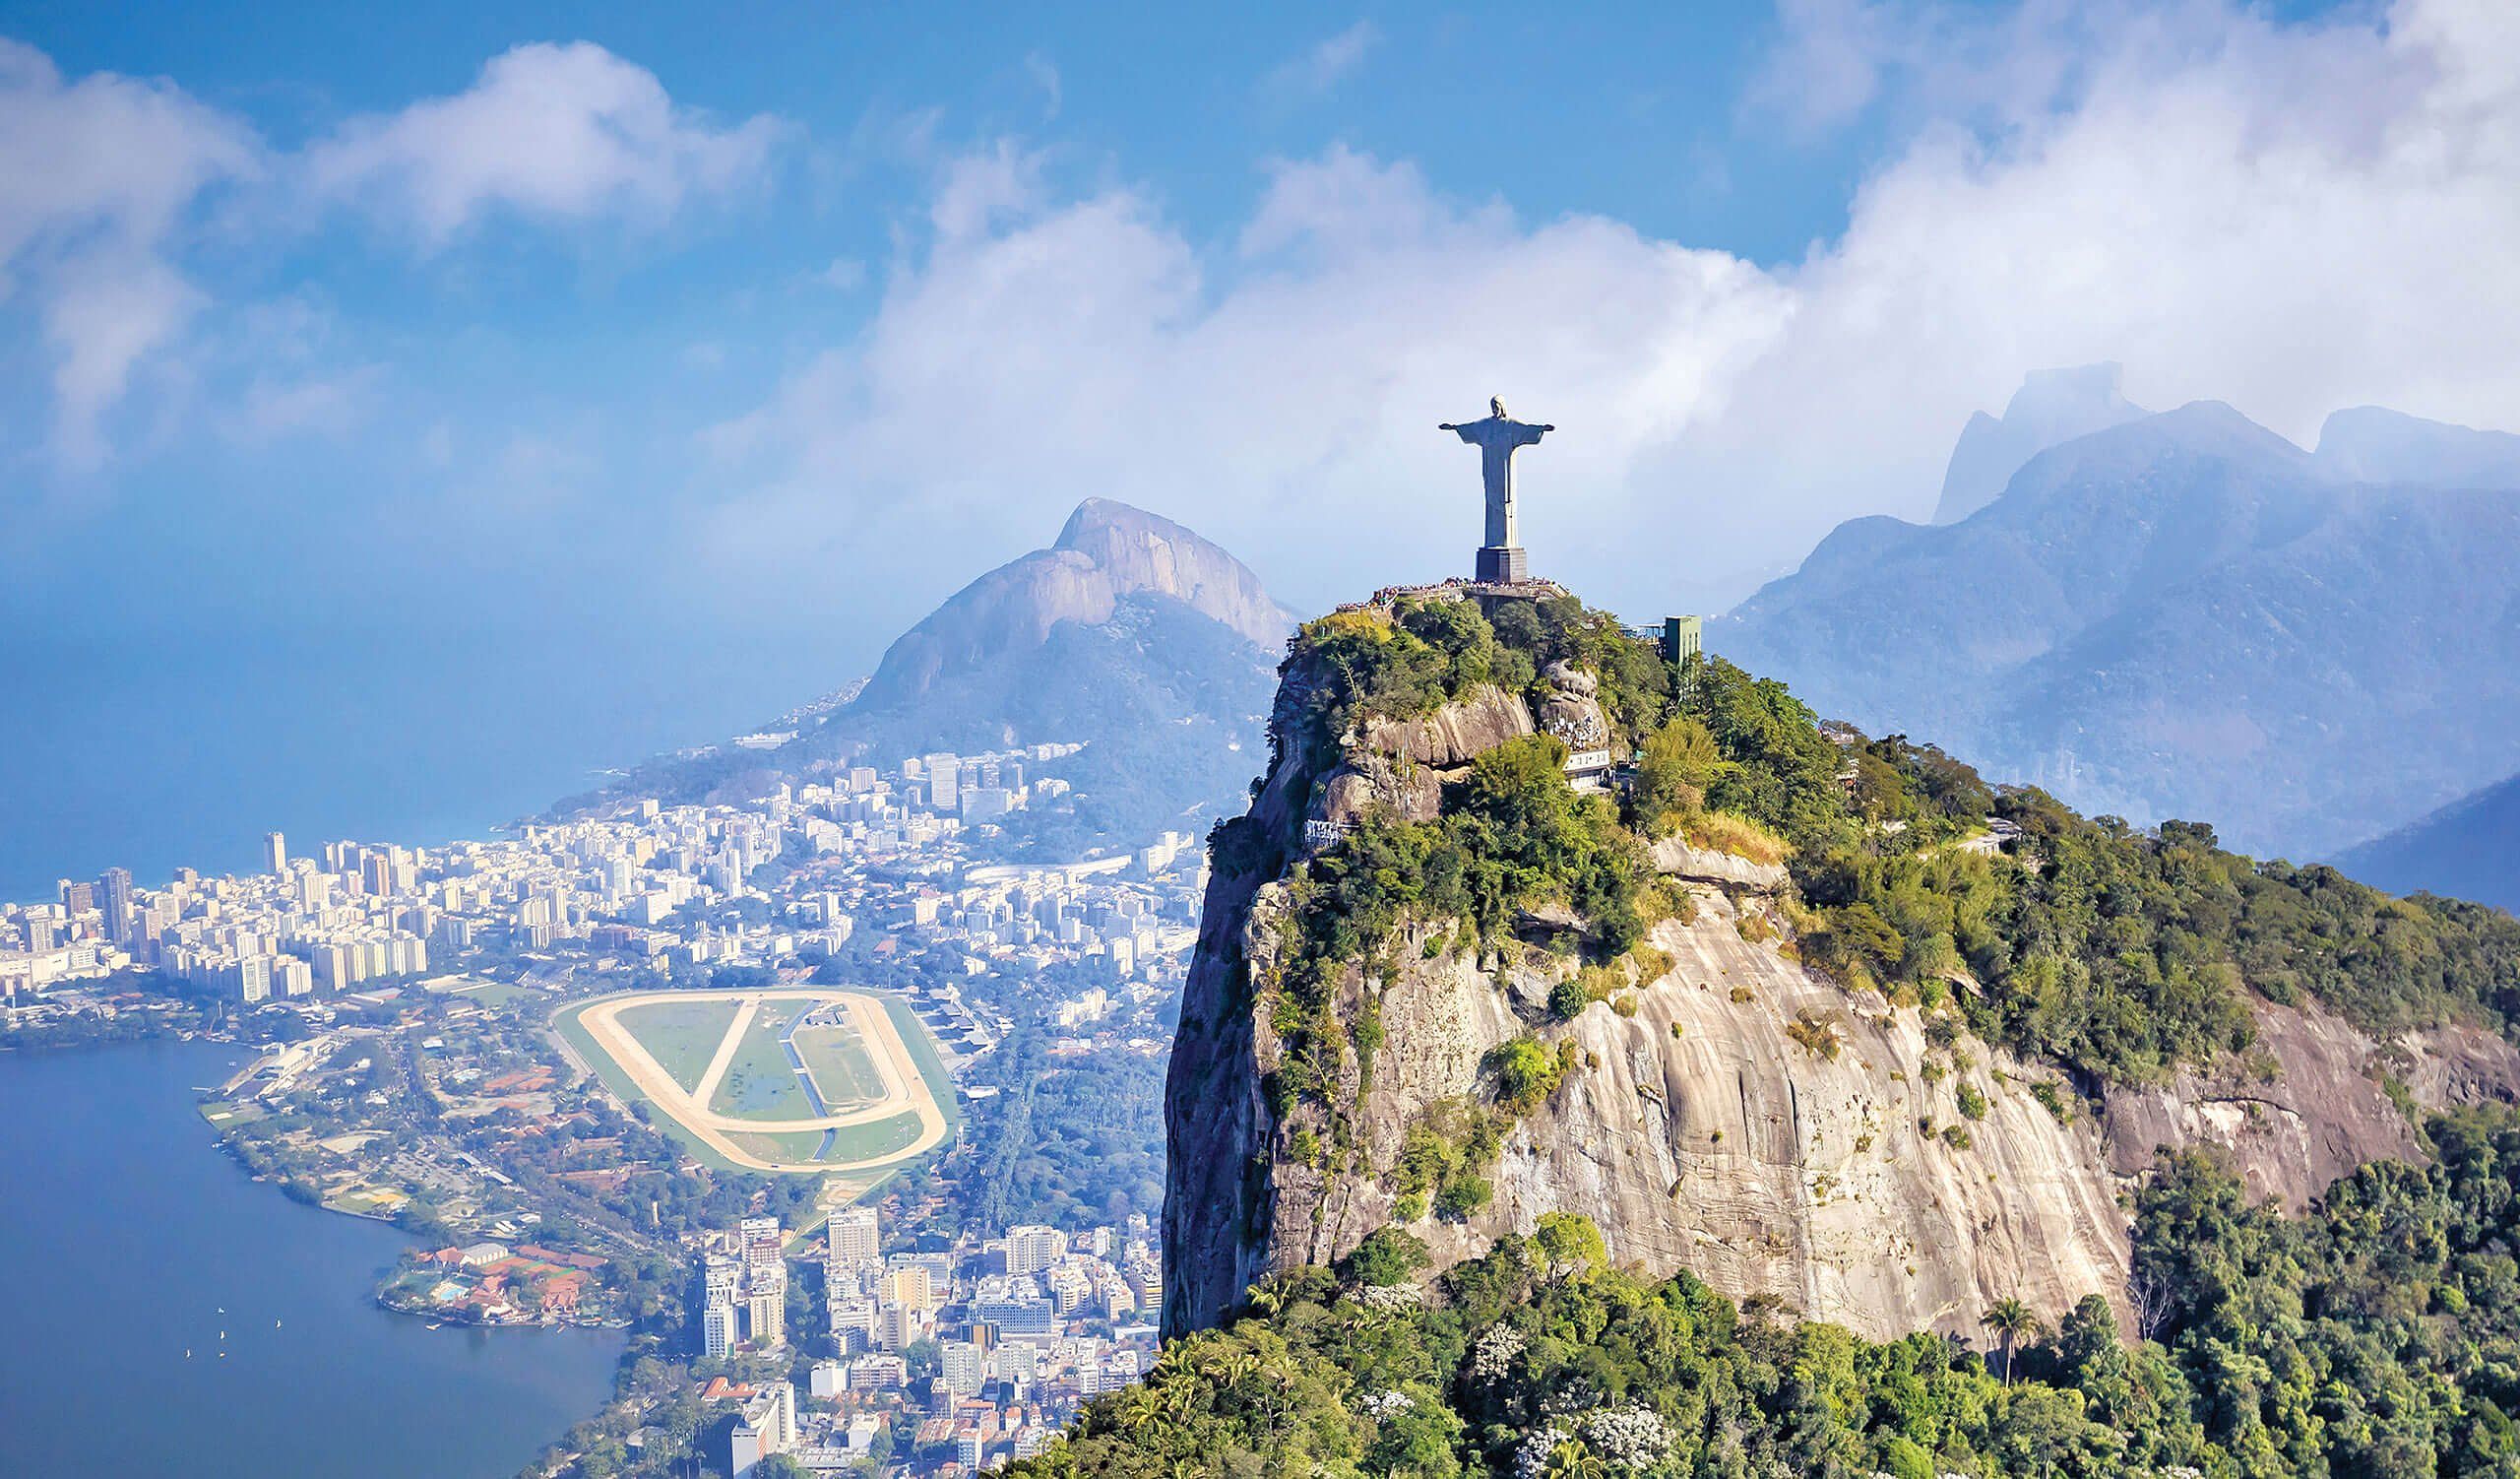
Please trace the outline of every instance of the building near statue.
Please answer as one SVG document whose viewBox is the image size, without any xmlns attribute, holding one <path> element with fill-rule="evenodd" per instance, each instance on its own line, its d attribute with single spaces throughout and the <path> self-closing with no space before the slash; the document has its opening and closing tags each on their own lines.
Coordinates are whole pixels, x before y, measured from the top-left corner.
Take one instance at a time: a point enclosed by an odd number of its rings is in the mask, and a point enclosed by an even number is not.
<svg viewBox="0 0 2520 1479">
<path fill-rule="evenodd" d="M 1680 664 L 1702 652 L 1702 619 L 1696 615 L 1672 615 L 1665 618 L 1661 642 L 1666 662 Z"/>
</svg>

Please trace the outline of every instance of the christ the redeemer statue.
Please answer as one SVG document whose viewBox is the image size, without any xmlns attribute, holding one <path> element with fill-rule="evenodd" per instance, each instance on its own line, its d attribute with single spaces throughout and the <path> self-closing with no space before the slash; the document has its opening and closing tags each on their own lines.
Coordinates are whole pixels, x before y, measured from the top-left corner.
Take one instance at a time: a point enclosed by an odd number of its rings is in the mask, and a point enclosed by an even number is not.
<svg viewBox="0 0 2520 1479">
<path fill-rule="evenodd" d="M 1512 419 L 1500 398 L 1490 397 L 1490 417 L 1467 424 L 1443 423 L 1439 429 L 1455 432 L 1462 441 L 1481 448 L 1485 510 L 1485 546 L 1479 551 L 1477 575 L 1480 580 L 1518 583 L 1527 578 L 1527 561 L 1518 545 L 1514 499 L 1513 454 L 1522 447 L 1538 444 L 1545 433 L 1555 429 L 1553 424 L 1528 423 Z"/>
</svg>

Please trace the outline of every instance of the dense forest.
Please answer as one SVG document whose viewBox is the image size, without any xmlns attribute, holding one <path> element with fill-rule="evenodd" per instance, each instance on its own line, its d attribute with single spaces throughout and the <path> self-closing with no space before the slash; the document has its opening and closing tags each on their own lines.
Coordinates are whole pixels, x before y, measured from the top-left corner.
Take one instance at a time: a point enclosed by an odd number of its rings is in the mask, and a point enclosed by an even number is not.
<svg viewBox="0 0 2520 1479">
<path fill-rule="evenodd" d="M 1161 1211 L 1164 1180 L 1163 1059 L 1119 1050 L 1064 1061 L 1051 1054 L 1049 1036 L 1037 1022 L 1019 1027 L 981 1066 L 982 1080 L 998 1088 L 997 1096 L 972 1105 L 968 1159 L 955 1163 L 951 1184 L 960 1222 L 992 1229 L 1037 1222 L 1071 1229 L 1121 1224 L 1133 1211 L 1152 1218 Z"/>
<path fill-rule="evenodd" d="M 2209 1155 L 2167 1164 L 2137 1202 L 2136 1330 L 2096 1292 L 2049 1330 L 2011 1301 L 1995 1306 L 1976 1345 L 1928 1333 L 1875 1344 L 1833 1325 L 1790 1323 L 1757 1302 L 1738 1308 L 1688 1274 L 1652 1284 L 1605 1267 L 1600 1234 L 1581 1218 L 1557 1215 L 1418 1291 L 1403 1282 L 1426 1254 L 1407 1234 L 1385 1229 L 1337 1269 L 1304 1269 L 1254 1289 L 1248 1318 L 1172 1344 L 1143 1385 L 1095 1402 L 1061 1445 L 1014 1469 L 1020 1475 L 1286 1475 L 1741 1476 L 2190 1476 L 2194 1479 L 2520 1474 L 2520 1263 L 2511 1231 L 2520 1184 L 2520 1127 L 2507 1116 L 2433 1120 L 2430 1166 L 2375 1165 L 2338 1183 L 2305 1218 L 2247 1205 L 2234 1170 Z"/>
</svg>

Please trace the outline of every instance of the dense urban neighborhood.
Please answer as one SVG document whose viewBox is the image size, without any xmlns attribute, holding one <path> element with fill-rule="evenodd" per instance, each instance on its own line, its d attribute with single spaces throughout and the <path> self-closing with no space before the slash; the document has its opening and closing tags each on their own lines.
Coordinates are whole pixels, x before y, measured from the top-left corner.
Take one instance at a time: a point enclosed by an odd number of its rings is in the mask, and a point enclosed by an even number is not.
<svg viewBox="0 0 2520 1479">
<path fill-rule="evenodd" d="M 628 1332 L 622 1396 L 536 1466 L 547 1473 L 664 1472 L 696 1452 L 742 1475 L 773 1454 L 809 1469 L 953 1474 L 1033 1452 L 1081 1400 L 1133 1379 L 1151 1358 L 1162 1281 L 1150 1224 L 1161 1198 L 1160 1076 L 1205 874 L 1204 849 L 1176 830 L 1135 849 L 1056 864 L 1008 860 L 998 821 L 1062 794 L 1060 766 L 1082 746 L 1048 742 L 987 755 L 932 753 L 734 804 L 623 800 L 572 818 L 518 825 L 500 839 L 422 848 L 337 841 L 300 856 L 273 833 L 262 872 L 139 885 L 120 868 L 0 914 L 0 994 L 11 1047 L 184 1033 L 238 1044 L 235 1070 L 200 1091 L 202 1116 L 249 1171 L 302 1201 L 402 1226 L 415 1241 L 376 1288 L 379 1303 L 438 1325 L 604 1325 Z M 849 1122 L 834 1076 L 873 1061 L 839 1009 L 763 1016 L 785 1033 L 743 1037 L 758 1000 L 823 997 L 830 987 L 910 1051 L 894 1088 L 933 1100 L 949 1136 L 918 1156 L 855 1155 L 835 1130 L 777 1175 L 730 1163 L 685 1124 L 695 1103 L 739 1128 L 792 1101 Z M 663 1105 L 554 1019 L 582 1003 L 664 1001 L 642 1038 L 697 1095 Z M 674 1059 L 678 1021 L 724 999 L 730 1003 Z M 1098 1080 L 1090 1093 L 1062 1086 L 1081 1068 Z"/>
</svg>

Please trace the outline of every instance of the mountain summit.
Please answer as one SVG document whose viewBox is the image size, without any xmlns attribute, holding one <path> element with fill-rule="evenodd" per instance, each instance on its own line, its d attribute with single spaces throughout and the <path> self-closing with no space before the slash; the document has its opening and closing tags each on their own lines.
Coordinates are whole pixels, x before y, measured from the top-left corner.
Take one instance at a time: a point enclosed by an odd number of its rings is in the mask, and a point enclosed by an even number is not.
<svg viewBox="0 0 2520 1479">
<path fill-rule="evenodd" d="M 2006 1307 L 2053 1321 L 2080 1308 L 2140 1319 L 2125 1199 L 2165 1147 L 2228 1147 L 2249 1197 L 2300 1208 L 2365 1160 L 2425 1158 L 2412 1109 L 2520 1094 L 2520 1048 L 2492 1031 L 2519 1003 L 2508 975 L 2520 924 L 2481 905 L 2396 900 L 2334 873 L 2235 856 L 2202 824 L 2084 819 L 2038 791 L 1992 786 L 1941 749 L 1821 724 L 1783 687 L 1703 653 L 1665 653 L 1566 595 L 1535 600 L 1443 587 L 1400 593 L 1309 622 L 1291 647 L 1272 720 L 1272 765 L 1247 813 L 1221 826 L 1167 1081 L 1165 1328 L 1177 1337 L 1336 1280 L 1381 1310 L 1410 1310 L 1475 1260 L 1537 1236 L 1554 1262 L 1597 1235 L 1596 1258 L 1657 1279 L 1685 1272 L 1717 1291 L 1886 1340 L 1923 1328 L 1974 1339 Z M 2181 445 L 2247 443 L 2253 431 L 2226 410 L 2197 409 Z M 2191 528 L 2197 541 L 2249 543 L 2273 511 L 2236 493 L 2228 528 Z"/>
<path fill-rule="evenodd" d="M 1965 425 L 1950 460 L 1932 522 L 1938 525 L 1958 522 L 1997 498 L 2019 468 L 2040 452 L 2072 438 L 2139 418 L 2149 413 L 2125 400 L 2120 391 L 2122 367 L 2113 361 L 2032 372 L 2012 398 L 2000 419 L 1978 411 Z"/>
<path fill-rule="evenodd" d="M 1052 547 L 1023 555 L 972 582 L 892 645 L 857 702 L 871 709 L 914 699 L 953 677 L 978 671 L 1003 658 L 1040 649 L 1062 621 L 1091 627 L 1109 622 L 1126 600 L 1149 597 L 1169 600 L 1262 647 L 1275 647 L 1294 625 L 1295 615 L 1270 599 L 1256 576 L 1228 552 L 1177 523 L 1115 500 L 1090 497 L 1075 508 Z"/>
<path fill-rule="evenodd" d="M 894 642 L 872 676 L 850 695 L 812 704 L 770 726 L 775 746 L 735 745 L 649 762 L 602 796 L 563 804 L 563 809 L 624 795 L 683 799 L 761 795 L 784 781 L 830 776 L 854 765 L 890 766 L 931 750 L 980 752 L 1046 742 L 1084 746 L 1040 773 L 1067 785 L 1064 794 L 990 821 L 1002 849 L 1023 856 L 1076 857 L 1094 849 L 1136 848 L 1166 827 L 1187 827 L 1238 804 L 1259 760 L 1273 670 L 1294 619 L 1231 554 L 1179 524 L 1123 503 L 1095 497 L 1078 505 L 1051 547 L 1032 551 L 977 578 Z"/>
</svg>

